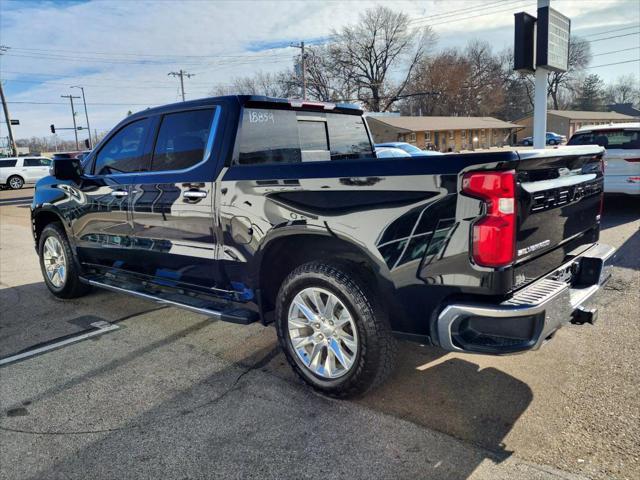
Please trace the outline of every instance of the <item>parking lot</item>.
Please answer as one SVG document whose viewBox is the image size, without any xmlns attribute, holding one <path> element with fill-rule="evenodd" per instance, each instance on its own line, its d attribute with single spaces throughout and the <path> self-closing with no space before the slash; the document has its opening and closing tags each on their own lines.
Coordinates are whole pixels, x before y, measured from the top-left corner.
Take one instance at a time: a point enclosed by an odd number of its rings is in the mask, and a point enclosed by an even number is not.
<svg viewBox="0 0 640 480">
<path fill-rule="evenodd" d="M 0 359 L 42 347 L 44 352 L 0 366 L 0 477 L 4 479 L 109 478 L 261 478 L 526 479 L 640 479 L 640 384 L 637 371 L 640 356 L 638 323 L 640 306 L 640 204 L 628 199 L 606 199 L 601 240 L 618 248 L 613 277 L 598 300 L 600 316 L 595 326 L 567 326 L 542 350 L 518 356 L 492 357 L 447 353 L 433 347 L 401 342 L 399 365 L 390 383 L 356 401 L 335 401 L 314 393 L 295 378 L 277 347 L 275 330 L 254 324 L 247 327 L 213 321 L 203 316 L 102 290 L 75 301 L 55 301 L 43 284 L 30 230 L 29 205 L 33 189 L 0 192 Z M 108 331 L 96 335 L 96 322 Z"/>
</svg>

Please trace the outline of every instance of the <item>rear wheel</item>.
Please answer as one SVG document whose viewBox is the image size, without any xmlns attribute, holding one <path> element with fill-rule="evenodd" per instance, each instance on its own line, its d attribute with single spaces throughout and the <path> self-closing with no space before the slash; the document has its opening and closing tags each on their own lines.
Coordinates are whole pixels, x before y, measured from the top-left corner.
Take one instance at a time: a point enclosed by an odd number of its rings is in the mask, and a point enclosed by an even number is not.
<svg viewBox="0 0 640 480">
<path fill-rule="evenodd" d="M 307 383 L 326 394 L 337 397 L 347 397 L 361 394 L 383 382 L 392 370 L 395 356 L 395 341 L 392 337 L 387 315 L 374 294 L 369 282 L 347 264 L 334 265 L 317 262 L 301 265 L 285 279 L 279 293 L 276 308 L 276 325 L 280 344 L 295 372 Z"/>
<path fill-rule="evenodd" d="M 552 139 L 550 140 L 549 141 L 549 145 L 557 145 L 558 142 L 556 140 Z"/>
<path fill-rule="evenodd" d="M 7 184 L 10 188 L 15 190 L 20 189 L 24 186 L 24 179 L 17 175 L 13 175 L 15 176 L 12 176 L 8 179 Z"/>
<path fill-rule="evenodd" d="M 79 297 L 87 293 L 90 287 L 80 281 L 78 268 L 74 260 L 72 250 L 64 230 L 60 224 L 53 223 L 46 226 L 41 233 L 39 243 L 39 253 L 41 270 L 46 284 L 50 292 L 57 297 L 67 299 Z"/>
</svg>

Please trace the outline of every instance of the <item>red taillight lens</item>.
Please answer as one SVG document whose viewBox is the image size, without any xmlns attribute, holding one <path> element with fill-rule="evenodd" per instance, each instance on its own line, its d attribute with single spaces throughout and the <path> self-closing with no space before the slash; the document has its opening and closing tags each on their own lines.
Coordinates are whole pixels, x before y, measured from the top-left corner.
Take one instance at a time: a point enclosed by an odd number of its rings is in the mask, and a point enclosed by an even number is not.
<svg viewBox="0 0 640 480">
<path fill-rule="evenodd" d="M 515 171 L 508 171 L 504 172 L 477 172 L 466 174 L 463 178 L 463 192 L 471 196 L 482 199 L 486 204 L 486 214 L 474 224 L 472 239 L 472 256 L 477 265 L 492 267 L 501 267 L 511 264 L 515 257 L 516 217 L 515 206 Z"/>
<path fill-rule="evenodd" d="M 636 158 L 625 158 L 624 160 L 628 162 L 635 163 L 639 163 L 640 161 L 640 157 Z"/>
</svg>

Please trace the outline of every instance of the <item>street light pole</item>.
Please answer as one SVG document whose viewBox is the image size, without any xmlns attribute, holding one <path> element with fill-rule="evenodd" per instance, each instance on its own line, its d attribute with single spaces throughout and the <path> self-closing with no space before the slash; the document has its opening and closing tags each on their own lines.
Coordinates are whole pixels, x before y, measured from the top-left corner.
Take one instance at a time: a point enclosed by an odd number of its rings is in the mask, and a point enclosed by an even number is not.
<svg viewBox="0 0 640 480">
<path fill-rule="evenodd" d="M 74 107 L 73 99 L 76 98 L 81 98 L 77 96 L 67 95 L 61 95 L 61 98 L 69 98 L 71 107 L 73 122 L 74 135 L 75 135 L 76 150 L 79 150 L 78 136 L 77 131 L 76 119 L 75 118 L 76 115 Z"/>
<path fill-rule="evenodd" d="M 84 108 L 87 127 L 89 145 L 89 149 L 93 149 L 93 142 L 91 136 L 91 131 L 89 121 L 85 96 L 84 89 L 82 86 L 73 86 L 70 88 L 77 88 L 81 89 Z"/>
</svg>

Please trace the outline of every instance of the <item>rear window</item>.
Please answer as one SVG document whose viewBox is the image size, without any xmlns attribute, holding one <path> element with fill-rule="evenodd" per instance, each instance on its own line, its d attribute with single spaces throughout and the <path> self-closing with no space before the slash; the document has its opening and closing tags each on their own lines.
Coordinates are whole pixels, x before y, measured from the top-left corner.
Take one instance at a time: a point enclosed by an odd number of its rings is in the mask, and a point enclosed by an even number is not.
<svg viewBox="0 0 640 480">
<path fill-rule="evenodd" d="M 589 132 L 584 132 L 573 135 L 567 145 L 598 145 L 610 149 L 640 149 L 640 130 L 622 129 L 613 129 L 609 130 L 601 130 Z"/>
<path fill-rule="evenodd" d="M 15 159 L 11 160 L 0 160 L 0 168 L 4 168 L 15 167 L 17 163 L 17 160 Z"/>
<path fill-rule="evenodd" d="M 373 155 L 372 149 L 362 117 L 354 115 L 318 112 L 303 112 L 288 110 L 275 110 L 252 108 L 245 108 L 238 143 L 238 164 L 294 163 L 305 161 L 314 161 L 363 158 Z"/>
</svg>

